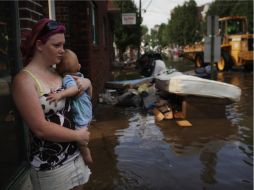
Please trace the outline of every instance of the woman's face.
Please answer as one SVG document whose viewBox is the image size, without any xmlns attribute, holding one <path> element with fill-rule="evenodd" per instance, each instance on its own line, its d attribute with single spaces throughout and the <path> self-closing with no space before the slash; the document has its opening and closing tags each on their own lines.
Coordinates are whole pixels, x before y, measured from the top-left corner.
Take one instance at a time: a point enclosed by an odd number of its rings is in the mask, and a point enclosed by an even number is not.
<svg viewBox="0 0 254 190">
<path fill-rule="evenodd" d="M 65 37 L 63 33 L 59 33 L 51 36 L 43 46 L 42 51 L 43 49 L 42 53 L 46 59 L 47 59 L 49 63 L 54 64 L 59 64 L 63 56 L 64 52 Z"/>
</svg>

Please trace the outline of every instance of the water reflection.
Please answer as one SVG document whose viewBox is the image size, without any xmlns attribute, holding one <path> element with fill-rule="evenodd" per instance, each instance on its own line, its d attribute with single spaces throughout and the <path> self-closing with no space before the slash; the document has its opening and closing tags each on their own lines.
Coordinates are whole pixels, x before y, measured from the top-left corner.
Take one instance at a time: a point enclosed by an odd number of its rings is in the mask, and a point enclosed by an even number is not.
<svg viewBox="0 0 254 190">
<path fill-rule="evenodd" d="M 153 115 L 145 112 L 140 108 L 122 108 L 106 106 L 101 107 L 101 105 L 96 108 L 96 119 L 91 128 L 91 134 L 92 136 L 90 145 L 95 162 L 91 169 L 93 173 L 89 182 L 84 188 L 92 190 L 109 189 L 119 190 L 126 189 L 163 190 L 171 189 L 175 190 L 190 189 L 211 189 L 222 190 L 226 189 L 235 190 L 241 189 L 248 190 L 252 190 L 253 180 L 253 98 L 253 73 L 231 72 L 219 74 L 220 80 L 233 83 L 242 89 L 242 95 L 239 102 L 227 105 L 225 109 L 225 115 L 222 117 L 197 118 L 189 119 L 193 126 L 191 127 L 178 127 L 175 121 L 171 120 L 159 122 L 155 122 Z"/>
<path fill-rule="evenodd" d="M 170 165 L 171 161 L 165 155 L 165 151 L 170 148 L 163 140 L 163 135 L 159 129 L 154 125 L 154 120 L 153 116 L 147 116 L 139 114 L 135 114 L 129 120 L 129 127 L 125 129 L 116 131 L 116 135 L 118 136 L 119 145 L 116 146 L 115 151 L 117 155 L 117 165 L 119 170 L 122 177 L 122 186 L 125 189 L 131 189 L 135 188 L 144 189 L 156 189 L 165 183 L 169 180 L 160 174 L 169 173 L 171 169 Z"/>
<path fill-rule="evenodd" d="M 170 127 L 167 121 L 159 125 L 161 130 L 163 133 L 166 141 L 168 141 L 171 145 L 171 149 L 176 155 L 181 156 L 198 156 L 201 164 L 200 173 L 201 178 L 204 183 L 212 184 L 217 182 L 216 177 L 217 154 L 227 142 L 236 138 L 237 128 L 236 126 L 231 124 L 228 120 L 224 119 L 210 119 L 200 119 L 196 120 L 192 120 L 193 127 L 189 128 L 180 128 L 175 125 L 172 121 Z M 194 170 L 190 166 L 189 167 L 190 170 Z M 180 173 L 184 171 L 179 171 L 179 175 L 181 175 Z"/>
<path fill-rule="evenodd" d="M 220 75 L 223 76 L 221 77 L 226 76 L 224 80 L 224 81 L 229 82 L 238 86 L 242 89 L 242 93 L 240 101 L 233 104 L 227 106 L 226 109 L 226 113 L 227 119 L 238 126 L 239 144 L 239 149 L 247 156 L 247 160 L 245 157 L 243 160 L 247 165 L 253 166 L 253 73 L 243 72 L 245 73 L 236 72 L 234 73 L 224 73 Z"/>
</svg>

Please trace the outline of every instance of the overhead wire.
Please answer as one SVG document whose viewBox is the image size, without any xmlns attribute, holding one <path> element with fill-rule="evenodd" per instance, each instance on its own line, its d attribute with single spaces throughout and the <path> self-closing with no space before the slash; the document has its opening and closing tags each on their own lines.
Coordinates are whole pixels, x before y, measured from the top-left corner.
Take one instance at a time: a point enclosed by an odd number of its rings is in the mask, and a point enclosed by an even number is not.
<svg viewBox="0 0 254 190">
<path fill-rule="evenodd" d="M 152 10 L 150 10 L 145 13 L 151 13 L 163 15 L 169 15 L 169 13 L 158 11 Z"/>
<path fill-rule="evenodd" d="M 154 6 L 152 7 L 158 9 L 158 11 L 156 10 L 151 10 L 151 8 L 148 12 L 148 9 L 152 3 L 153 0 L 150 0 L 146 6 L 146 8 L 144 9 L 142 9 L 144 13 L 152 13 L 164 15 L 168 15 L 168 13 L 163 12 L 162 13 L 158 7 L 154 7 Z"/>
<path fill-rule="evenodd" d="M 153 0 L 150 0 L 145 9 L 144 10 L 145 13 L 151 4 L 153 2 L 151 1 Z"/>
</svg>

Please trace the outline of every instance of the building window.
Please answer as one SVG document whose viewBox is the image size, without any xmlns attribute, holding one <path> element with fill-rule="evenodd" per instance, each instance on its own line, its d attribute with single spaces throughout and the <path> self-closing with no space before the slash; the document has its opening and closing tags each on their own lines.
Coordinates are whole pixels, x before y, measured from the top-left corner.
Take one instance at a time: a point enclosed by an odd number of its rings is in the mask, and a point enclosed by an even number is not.
<svg viewBox="0 0 254 190">
<path fill-rule="evenodd" d="M 18 62 L 17 43 L 18 43 L 17 34 L 18 29 L 16 16 L 9 16 L 14 14 L 17 10 L 16 6 L 15 1 L 0 1 L 0 106 L 0 150 L 1 154 L 0 159 L 0 190 L 8 185 L 7 184 L 11 183 L 11 179 L 19 173 L 21 168 L 24 168 L 25 164 L 26 153 L 24 133 L 23 126 L 21 120 L 17 117 L 11 93 L 11 86 L 12 76 L 15 72 L 17 70 L 19 61 Z"/>
<path fill-rule="evenodd" d="M 93 2 L 91 2 L 91 21 L 92 27 L 91 25 L 92 31 L 92 40 L 94 45 L 98 44 L 98 40 L 97 29 L 97 8 L 95 3 Z"/>
</svg>

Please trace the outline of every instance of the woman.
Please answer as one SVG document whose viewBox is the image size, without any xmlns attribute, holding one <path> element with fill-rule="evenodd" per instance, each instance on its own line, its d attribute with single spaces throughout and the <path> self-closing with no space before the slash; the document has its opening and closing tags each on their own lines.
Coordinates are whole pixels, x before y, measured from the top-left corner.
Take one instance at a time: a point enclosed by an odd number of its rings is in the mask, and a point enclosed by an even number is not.
<svg viewBox="0 0 254 190">
<path fill-rule="evenodd" d="M 63 57 L 65 38 L 65 29 L 64 25 L 52 20 L 45 18 L 36 23 L 21 46 L 22 53 L 25 67 L 15 76 L 13 83 L 13 95 L 14 101 L 24 121 L 29 128 L 30 134 L 30 152 L 29 156 L 31 167 L 31 172 L 30 177 L 35 190 L 39 189 L 42 190 L 60 190 L 81 189 L 81 185 L 87 182 L 90 175 L 90 169 L 84 164 L 77 146 L 77 142 L 81 143 L 89 141 L 89 132 L 85 129 L 74 130 L 74 124 L 71 117 L 72 113 L 67 99 L 63 99 L 56 104 L 47 102 L 47 95 L 50 93 L 57 93 L 63 90 L 62 85 L 62 79 L 52 66 L 59 63 Z M 90 85 L 89 81 L 78 77 L 76 81 L 80 92 L 87 88 Z"/>
</svg>

